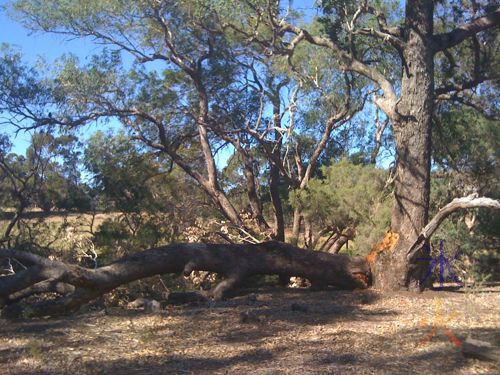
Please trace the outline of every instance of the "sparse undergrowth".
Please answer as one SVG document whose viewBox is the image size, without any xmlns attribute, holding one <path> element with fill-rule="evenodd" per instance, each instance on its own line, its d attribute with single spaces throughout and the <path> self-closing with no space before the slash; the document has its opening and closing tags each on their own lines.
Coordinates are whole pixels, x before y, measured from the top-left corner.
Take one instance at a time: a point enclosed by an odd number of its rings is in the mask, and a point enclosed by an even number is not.
<svg viewBox="0 0 500 375">
<path fill-rule="evenodd" d="M 115 373 L 140 374 L 215 374 L 219 373 L 292 374 L 374 374 L 391 373 L 492 374 L 499 370 L 494 363 L 465 358 L 440 326 L 428 343 L 415 348 L 431 331 L 435 315 L 435 299 L 440 298 L 442 319 L 448 318 L 456 310 L 458 314 L 445 325 L 454 336 L 463 341 L 469 335 L 495 344 L 499 344 L 500 287 L 484 287 L 466 293 L 461 289 L 455 292 L 433 291 L 418 294 L 401 292 L 390 294 L 381 294 L 371 290 L 355 292 L 263 289 L 252 294 L 225 301 L 170 307 L 160 314 L 148 315 L 139 310 L 113 308 L 62 319 L 21 322 L 0 321 L 0 374 L 92 374 Z"/>
</svg>

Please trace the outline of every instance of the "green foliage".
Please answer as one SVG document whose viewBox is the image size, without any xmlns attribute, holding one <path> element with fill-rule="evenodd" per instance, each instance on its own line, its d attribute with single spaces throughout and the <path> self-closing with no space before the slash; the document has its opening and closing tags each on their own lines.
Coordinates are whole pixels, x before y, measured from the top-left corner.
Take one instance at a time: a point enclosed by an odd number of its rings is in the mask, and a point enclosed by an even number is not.
<svg viewBox="0 0 500 375">
<path fill-rule="evenodd" d="M 435 58 L 435 81 L 436 87 L 450 86 L 460 82 L 467 82 L 481 77 L 494 76 L 500 62 L 500 48 L 497 42 L 498 36 L 497 28 L 490 28 L 470 38 L 443 53 L 437 54 Z M 489 0 L 481 2 L 471 1 L 443 0 L 436 4 L 434 29 L 437 34 L 453 29 L 458 25 L 467 23 L 488 13 L 492 12 L 498 8 L 498 2 Z M 482 108 L 493 117 L 498 117 L 498 76 L 496 81 L 481 85 L 481 93 L 475 97 L 475 108 Z M 469 102 L 466 95 L 465 102 Z"/>
<path fill-rule="evenodd" d="M 6 135 L 2 137 L 0 154 L 2 166 L 0 180 L 4 192 L 1 203 L 5 206 L 23 208 L 36 205 L 47 211 L 54 208 L 69 209 L 75 208 L 82 209 L 89 209 L 89 199 L 85 187 L 81 182 L 78 167 L 77 139 L 64 130 L 59 134 L 52 125 L 52 111 L 56 110 L 59 102 L 54 92 L 54 84 L 44 77 L 40 77 L 38 69 L 23 64 L 21 54 L 3 44 L 0 50 L 0 111 L 2 115 L 2 124 L 8 129 L 20 129 L 26 127 L 34 130 L 25 156 L 10 154 L 10 141 Z"/>
<path fill-rule="evenodd" d="M 182 239 L 182 234 L 181 230 L 183 225 L 187 225 L 180 217 L 173 219 L 175 216 L 171 213 L 157 213 L 154 215 L 142 212 L 143 213 L 126 213 L 118 215 L 113 215 L 100 224 L 93 236 L 92 240 L 96 247 L 101 264 L 106 264 L 124 255 L 156 246 L 168 244 Z"/>
<path fill-rule="evenodd" d="M 0 44 L 0 113 L 2 113 L 2 124 L 7 125 L 19 126 L 21 119 L 30 122 L 39 117 L 43 117 L 49 110 L 49 105 L 53 103 L 52 91 L 49 85 L 40 76 L 36 68 L 25 65 L 22 61 L 22 54 L 5 44 Z"/>
<path fill-rule="evenodd" d="M 148 152 L 135 143 L 121 131 L 116 134 L 97 132 L 90 139 L 85 151 L 85 164 L 93 177 L 95 192 L 102 198 L 100 209 L 120 213 L 106 220 L 98 227 L 94 237 L 95 244 L 106 260 L 114 259 L 118 254 L 117 249 L 124 253 L 181 240 L 184 229 L 194 222 L 197 216 L 209 216 L 213 214 L 209 208 L 205 209 L 201 192 L 189 182 L 180 171 L 172 166 L 159 154 Z"/>
<path fill-rule="evenodd" d="M 35 183 L 37 187 L 36 201 L 36 205 L 44 209 L 44 211 L 49 211 L 53 208 L 67 210 L 72 210 L 87 211 L 91 209 L 89 190 L 87 186 L 82 183 L 80 173 L 80 152 L 78 151 L 79 145 L 76 136 L 66 134 L 55 136 L 49 133 L 34 133 L 32 140 L 32 145 L 28 148 L 27 153 L 28 159 L 32 165 L 40 157 L 43 167 L 39 174 L 34 175 L 36 178 Z"/>
<path fill-rule="evenodd" d="M 500 276 L 498 269 L 498 250 L 500 246 L 500 214 L 487 209 L 473 209 L 475 210 L 459 211 L 453 214 L 438 228 L 433 237 L 432 243 L 435 250 L 434 255 L 439 254 L 439 241 L 444 238 L 446 255 L 451 258 L 458 250 L 464 254 L 452 263 L 453 271 L 463 279 L 471 278 L 475 280 L 479 280 L 487 276 L 497 281 Z M 443 206 L 453 198 L 464 194 L 464 189 L 467 185 L 463 175 L 456 172 L 451 172 L 431 179 L 431 215 L 435 214 Z M 500 199 L 500 191 L 497 184 L 489 187 L 484 194 L 495 199 Z"/>
<path fill-rule="evenodd" d="M 482 191 L 488 187 L 500 184 L 500 120 L 488 120 L 476 112 L 465 107 L 441 108 L 434 132 L 434 158 L 443 168 L 451 169 L 468 176 L 478 184 L 477 188 Z"/>
<path fill-rule="evenodd" d="M 364 77 L 343 71 L 344 55 L 303 41 L 289 51 L 294 35 L 269 27 L 268 11 L 296 25 L 304 23 L 312 35 L 328 35 L 337 45 L 385 76 L 399 93 L 402 67 L 400 56 L 388 41 L 366 34 L 371 28 L 378 29 L 377 11 L 382 11 L 389 26 L 403 25 L 403 7 L 400 1 L 370 1 L 371 11 L 363 12 L 356 20 L 356 34 L 346 31 L 361 2 L 334 0 L 318 2 L 319 16 L 309 21 L 298 9 L 287 10 L 284 2 L 220 0 L 157 1 L 145 0 L 130 2 L 121 0 L 83 1 L 51 0 L 11 0 L 7 8 L 28 27 L 79 38 L 92 37 L 106 47 L 83 64 L 74 56 L 62 56 L 49 76 L 40 78 L 36 70 L 22 65 L 20 54 L 4 48 L 0 62 L 0 111 L 32 114 L 25 119 L 34 126 L 44 126 L 44 132 L 35 135 L 27 157 L 10 154 L 8 140 L 0 139 L 1 155 L 19 176 L 27 177 L 41 160 L 44 168 L 28 179 L 29 202 L 46 208 L 88 209 L 89 188 L 80 182 L 80 154 L 72 151 L 80 147 L 68 132 L 54 133 L 56 122 L 76 128 L 99 119 L 99 124 L 118 120 L 125 130 L 117 133 L 99 132 L 91 137 L 85 150 L 85 166 L 93 179 L 93 192 L 100 209 L 118 213 L 100 226 L 94 236 L 100 251 L 112 254 L 117 249 L 139 249 L 184 238 L 183 230 L 196 222 L 196 217 L 215 217 L 213 205 L 200 190 L 200 180 L 206 177 L 206 161 L 202 156 L 198 124 L 206 127 L 213 154 L 218 150 L 229 152 L 228 139 L 236 142 L 252 155 L 265 217 L 272 217 L 267 180 L 271 161 L 262 148 L 279 149 L 291 182 L 283 177 L 280 188 L 281 198 L 300 208 L 316 228 L 356 229 L 354 251 L 365 254 L 388 227 L 391 200 L 385 188 L 386 172 L 365 164 L 373 142 L 373 112 L 369 109 L 333 131 L 306 190 L 294 190 L 301 165 L 306 167 L 329 119 L 340 111 L 349 92 L 352 116 L 378 88 Z M 433 180 L 433 210 L 472 187 L 497 198 L 499 134 L 498 121 L 486 120 L 471 110 L 444 105 L 437 107 L 433 157 L 438 171 L 458 170 L 447 182 Z M 435 57 L 437 87 L 479 77 L 499 63 L 493 30 Z M 236 152 L 218 174 L 222 192 L 229 197 L 237 211 L 245 211 L 248 205 L 242 159 Z M 438 1 L 435 24 L 439 33 L 471 18 L 470 11 L 462 10 L 458 1 Z M 462 224 L 450 223 L 443 227 L 449 239 L 475 250 Z M 484 241 L 497 234 L 495 216 L 487 219 L 480 210 L 478 228 Z M 483 102 L 494 108 L 498 102 L 495 85 L 481 87 Z M 3 205 L 16 201 L 4 172 L 0 177 Z M 197 187 L 173 164 L 174 154 L 193 175 L 200 176 Z M 474 53 L 474 42 L 486 46 L 478 56 Z M 260 134 L 257 138 L 244 131 L 250 127 Z M 299 87 L 296 103 L 291 103 L 292 92 Z M 205 103 L 209 113 L 198 123 Z M 272 107 L 278 107 L 280 119 L 273 118 Z M 477 11 L 481 14 L 492 4 L 488 3 Z M 481 68 L 471 68 L 479 58 Z M 285 205 L 285 214 L 290 216 L 290 206 Z M 350 154 L 350 161 L 340 158 Z"/>
<path fill-rule="evenodd" d="M 66 136 L 55 137 L 47 133 L 36 133 L 32 136 L 31 143 L 26 152 L 26 157 L 13 154 L 5 154 L 1 156 L 1 161 L 4 167 L 0 173 L 0 186 L 5 192 L 2 198 L 2 205 L 8 207 L 16 207 L 21 203 L 27 207 L 39 207 L 47 212 L 55 208 L 69 210 L 76 209 L 84 211 L 90 209 L 90 198 L 86 186 L 81 183 L 78 167 L 78 153 L 73 150 L 74 146 L 73 139 Z"/>
<path fill-rule="evenodd" d="M 377 62 L 377 69 L 392 79 L 400 79 L 401 64 L 400 59 L 396 51 L 387 44 L 373 38 L 360 35 L 350 35 L 348 28 L 352 21 L 355 13 L 361 6 L 361 2 L 357 1 L 339 0 L 326 0 L 319 2 L 319 7 L 323 13 L 318 18 L 318 22 L 321 26 L 322 33 L 328 35 L 330 39 L 346 51 L 354 51 L 358 58 L 365 61 L 372 61 Z M 392 0 L 387 1 L 376 1 L 370 2 L 369 6 L 381 12 L 390 23 L 394 25 L 401 25 L 405 21 L 402 12 L 403 7 L 400 1 Z M 368 13 L 360 16 L 356 22 L 356 28 L 374 29 L 378 29 L 376 15 Z"/>
<path fill-rule="evenodd" d="M 500 122 L 496 119 L 489 119 L 476 111 L 465 106 L 442 105 L 438 109 L 433 137 L 433 148 L 436 165 L 436 173 L 431 182 L 431 215 L 437 213 L 438 209 L 455 198 L 476 192 L 480 195 L 500 199 Z M 500 248 L 500 214 L 484 208 L 455 213 L 442 224 L 434 236 L 434 247 L 438 246 L 439 239 L 445 239 L 447 255 L 452 257 L 459 249 L 464 255 L 455 263 L 456 271 L 465 277 L 472 276 L 477 280 L 489 276 L 496 280 L 500 277 L 498 273 L 498 248 Z"/>
<path fill-rule="evenodd" d="M 371 166 L 365 166 L 361 164 L 354 164 L 346 159 L 342 160 L 322 169 L 323 178 L 312 179 L 307 190 L 291 194 L 292 205 L 302 207 L 306 216 L 320 228 L 338 228 L 342 230 L 349 227 L 356 228 L 356 237 L 354 241 L 356 254 L 366 254 L 372 245 L 382 238 L 384 233 L 388 228 L 390 220 L 390 201 L 388 193 L 384 191 L 386 172 Z"/>
<path fill-rule="evenodd" d="M 102 194 L 109 199 L 111 205 L 109 208 L 127 212 L 134 212 L 138 211 L 151 200 L 150 191 L 144 188 L 147 181 L 161 172 L 151 154 L 142 155 L 133 143 L 122 133 L 115 135 L 97 132 L 90 139 L 85 151 L 85 165 L 94 177 L 95 188 Z"/>
</svg>

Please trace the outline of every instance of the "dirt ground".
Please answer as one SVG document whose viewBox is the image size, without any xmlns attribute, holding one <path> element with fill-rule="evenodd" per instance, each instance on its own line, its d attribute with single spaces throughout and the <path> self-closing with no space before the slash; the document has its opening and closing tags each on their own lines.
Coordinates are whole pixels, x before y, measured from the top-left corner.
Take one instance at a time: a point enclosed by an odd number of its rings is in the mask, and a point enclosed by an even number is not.
<svg viewBox="0 0 500 375">
<path fill-rule="evenodd" d="M 499 364 L 464 357 L 459 346 L 452 342 L 441 325 L 454 311 L 458 312 L 445 324 L 451 334 L 462 342 L 468 336 L 500 345 L 500 290 L 498 286 L 478 290 L 462 289 L 455 291 L 431 291 L 420 294 L 405 292 L 382 294 L 372 290 L 348 292 L 335 290 L 321 291 L 266 289 L 225 301 L 169 307 L 162 313 L 149 315 L 140 310 L 124 310 L 119 308 L 90 312 L 62 319 L 48 319 L 20 322 L 0 320 L 0 374 L 255 374 L 500 374 Z M 430 340 L 416 348 L 431 332 L 436 317 L 436 298 L 440 299 L 441 321 Z"/>
</svg>

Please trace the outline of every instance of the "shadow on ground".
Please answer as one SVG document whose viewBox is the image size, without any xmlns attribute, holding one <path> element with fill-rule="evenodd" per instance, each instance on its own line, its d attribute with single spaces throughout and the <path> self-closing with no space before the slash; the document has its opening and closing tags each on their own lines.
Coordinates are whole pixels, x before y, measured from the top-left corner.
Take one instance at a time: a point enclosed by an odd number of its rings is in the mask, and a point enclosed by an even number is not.
<svg viewBox="0 0 500 375">
<path fill-rule="evenodd" d="M 261 290 L 245 296 L 240 296 L 228 301 L 201 303 L 169 308 L 166 312 L 155 315 L 147 315 L 137 311 L 110 310 L 75 316 L 70 318 L 44 321 L 16 322 L 0 321 L 0 373 L 25 374 L 164 374 L 203 374 L 234 373 L 271 374 L 281 373 L 298 374 L 335 374 L 430 373 L 453 374 L 494 373 L 499 369 L 494 364 L 466 358 L 439 327 L 429 342 L 419 348 L 414 347 L 430 333 L 435 306 L 433 301 L 438 295 L 442 300 L 442 313 L 446 318 L 455 309 L 459 315 L 448 323 L 448 328 L 458 339 L 463 340 L 469 335 L 480 340 L 500 343 L 498 324 L 498 293 L 478 295 L 470 307 L 463 294 L 443 292 L 417 295 L 404 293 L 385 295 L 369 290 L 351 292 L 332 290 L 314 292 L 301 290 Z M 429 320 L 423 327 L 419 324 L 425 313 Z M 473 307 L 473 315 L 466 312 Z"/>
</svg>

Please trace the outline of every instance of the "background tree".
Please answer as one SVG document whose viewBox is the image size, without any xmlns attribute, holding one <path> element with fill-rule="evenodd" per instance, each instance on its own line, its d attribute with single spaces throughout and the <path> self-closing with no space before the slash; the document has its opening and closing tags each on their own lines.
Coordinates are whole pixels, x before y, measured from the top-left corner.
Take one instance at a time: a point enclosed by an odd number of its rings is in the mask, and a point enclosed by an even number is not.
<svg viewBox="0 0 500 375">
<path fill-rule="evenodd" d="M 83 37 L 90 35 L 120 51 L 131 53 L 137 63 L 128 74 L 124 73 L 118 52 L 107 52 L 93 59 L 87 67 L 80 67 L 74 58 L 68 59 L 57 80 L 59 97 L 72 98 L 51 123 L 71 126 L 101 117 L 117 116 L 130 130 L 131 135 L 151 148 L 164 153 L 203 188 L 223 214 L 234 226 L 244 228 L 243 221 L 220 184 L 214 152 L 227 142 L 239 153 L 244 169 L 248 195 L 253 216 L 263 231 L 270 227 L 262 213 L 262 204 L 256 190 L 254 163 L 248 150 L 257 144 L 265 151 L 270 166 L 269 181 L 274 220 L 273 238 L 284 240 L 285 222 L 280 193 L 283 180 L 287 188 L 306 184 L 334 126 L 341 124 L 351 114 L 348 109 L 350 94 L 328 121 L 307 167 L 302 164 L 304 174 L 293 176 L 289 166 L 294 154 L 285 143 L 293 141 L 288 135 L 294 126 L 286 127 L 284 115 L 293 120 L 294 100 L 299 82 L 280 70 L 263 49 L 250 49 L 240 36 L 228 32 L 215 7 L 208 3 L 191 3 L 171 5 L 145 4 L 121 8 L 117 5 L 96 8 L 54 3 L 53 12 L 47 13 L 35 4 L 24 2 L 13 6 L 22 14 L 33 13 L 31 26 L 68 35 Z M 112 9 L 114 22 L 101 23 L 94 16 Z M 198 149 L 195 159 L 181 155 L 180 149 L 185 148 Z M 153 61 L 166 67 L 166 72 L 151 68 Z M 63 20 L 69 13 L 80 14 L 77 18 Z M 345 95 L 351 85 L 347 79 L 346 86 L 340 86 Z M 127 22 L 137 26 L 122 29 Z M 199 169 L 201 159 L 205 168 Z"/>
<path fill-rule="evenodd" d="M 499 199 L 499 157 L 500 137 L 498 120 L 489 118 L 488 114 L 465 105 L 451 106 L 443 104 L 438 109 L 435 120 L 433 149 L 435 165 L 432 177 L 431 213 L 435 213 L 454 197 L 473 193 Z M 458 267 L 455 271 L 464 278 L 479 280 L 486 278 L 496 280 L 498 276 L 497 267 L 498 259 L 499 217 L 498 213 L 484 210 L 472 210 L 464 213 L 455 213 L 453 220 L 449 220 L 439 228 L 436 238 L 446 238 L 445 249 L 451 257 L 458 251 L 464 253 L 463 262 L 456 262 Z M 495 108 L 482 107 L 490 111 Z M 434 240 L 435 247 L 440 245 Z M 450 143 L 450 139 L 456 140 Z"/>
<path fill-rule="evenodd" d="M 366 255 L 371 246 L 379 240 L 387 229 L 390 221 L 390 192 L 385 185 L 387 177 L 385 172 L 370 165 L 354 164 L 345 158 L 341 161 L 322 168 L 322 177 L 312 179 L 307 190 L 297 192 L 292 198 L 293 203 L 301 205 L 311 227 L 307 232 L 305 242 L 308 247 L 330 252 L 337 253 L 350 241 L 354 240 L 354 252 L 358 255 Z"/>
<path fill-rule="evenodd" d="M 473 2 L 465 11 L 444 2 L 435 7 L 431 0 L 407 2 L 403 10 L 399 3 L 326 1 L 321 3 L 322 17 L 307 26 L 290 4 L 276 1 L 222 2 L 192 1 L 174 4 L 147 2 L 126 5 L 112 1 L 92 5 L 54 1 L 42 5 L 34 1 L 14 1 L 10 7 L 28 27 L 75 37 L 92 37 L 111 48 L 83 67 L 74 59 L 67 59 L 54 84 L 54 98 L 61 99 L 53 116 L 41 114 L 35 126 L 47 125 L 78 126 L 100 118 L 117 118 L 127 127 L 130 137 L 165 155 L 197 183 L 231 224 L 247 234 L 249 229 L 221 184 L 219 169 L 215 160 L 216 151 L 231 143 L 242 161 L 252 214 L 262 230 L 270 227 L 262 212 L 251 148 L 258 146 L 264 151 L 269 167 L 270 195 L 274 213 L 273 238 L 284 239 L 285 221 L 278 186 L 304 190 L 336 126 L 348 120 L 361 109 L 369 94 L 374 93 L 373 102 L 387 117 L 393 130 L 397 156 L 394 176 L 395 202 L 390 228 L 400 239 L 394 252 L 381 254 L 373 268 L 376 285 L 384 289 L 417 286 L 428 266 L 407 256 L 408 250 L 427 221 L 430 201 L 431 127 L 436 101 L 457 100 L 474 107 L 467 90 L 494 78 L 490 71 L 476 68 L 494 63 L 494 55 L 488 50 L 500 17 L 497 8 Z M 295 126 L 302 89 L 312 101 L 318 91 L 317 103 L 334 102 L 323 120 L 303 123 L 322 125 L 305 137 L 294 136 L 293 130 L 308 132 Z M 324 51 L 323 61 L 333 61 L 328 65 L 301 64 L 300 54 L 309 51 Z M 299 141 L 314 138 L 312 153 L 304 154 Z M 129 70 L 124 69 L 120 59 L 123 52 L 135 58 Z M 459 51 L 471 39 L 471 53 L 463 54 L 463 64 L 458 64 Z M 296 207 L 293 237 L 300 226 L 300 207 Z M 389 126 L 383 119 L 376 127 L 378 133 Z M 451 20 L 465 24 L 450 31 Z M 374 151 L 382 138 L 376 133 Z M 336 93 L 330 98 L 320 98 L 325 93 Z M 306 85 L 316 88 L 308 92 Z M 337 102 L 339 95 L 346 100 Z"/>
<path fill-rule="evenodd" d="M 98 227 L 94 234 L 94 242 L 101 249 L 101 253 L 109 260 L 116 256 L 116 248 L 121 248 L 124 253 L 132 252 L 165 243 L 187 240 L 187 232 L 199 216 L 209 218 L 214 216 L 215 208 L 203 198 L 202 192 L 186 179 L 183 173 L 162 159 L 162 154 L 148 152 L 140 148 L 121 132 L 113 135 L 97 132 L 90 138 L 85 150 L 85 165 L 93 177 L 94 194 L 100 198 L 99 209 L 113 214 Z"/>
</svg>

